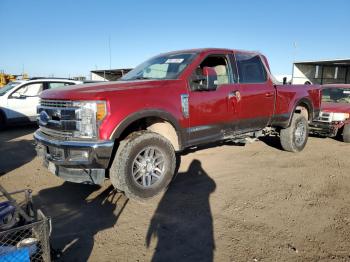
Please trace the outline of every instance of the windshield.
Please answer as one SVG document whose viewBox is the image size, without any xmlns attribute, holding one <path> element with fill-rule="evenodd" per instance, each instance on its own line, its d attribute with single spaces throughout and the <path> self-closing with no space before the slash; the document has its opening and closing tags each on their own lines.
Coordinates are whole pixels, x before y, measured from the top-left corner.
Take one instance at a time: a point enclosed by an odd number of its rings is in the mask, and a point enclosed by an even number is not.
<svg viewBox="0 0 350 262">
<path fill-rule="evenodd" d="M 0 89 L 0 96 L 4 95 L 5 94 L 10 90 L 14 88 L 14 87 L 19 85 L 21 83 L 19 82 L 11 82 L 9 83 L 3 87 L 1 88 Z"/>
<path fill-rule="evenodd" d="M 152 58 L 143 63 L 132 70 L 120 79 L 126 81 L 130 80 L 145 79 L 176 79 L 180 74 L 188 65 L 192 61 L 196 54 L 194 53 L 180 53 L 174 54 L 162 55 Z"/>
<path fill-rule="evenodd" d="M 322 90 L 322 102 L 339 103 L 350 103 L 350 88 L 328 88 Z"/>
</svg>

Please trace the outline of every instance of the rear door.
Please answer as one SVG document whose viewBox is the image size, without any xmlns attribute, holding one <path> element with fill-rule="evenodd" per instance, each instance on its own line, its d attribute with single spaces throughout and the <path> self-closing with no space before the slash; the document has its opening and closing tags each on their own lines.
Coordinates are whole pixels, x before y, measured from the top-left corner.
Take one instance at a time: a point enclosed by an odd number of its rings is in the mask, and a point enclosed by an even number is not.
<svg viewBox="0 0 350 262">
<path fill-rule="evenodd" d="M 190 143 L 191 145 L 214 141 L 220 139 L 225 135 L 233 132 L 232 124 L 237 118 L 234 112 L 234 105 L 231 100 L 230 93 L 234 90 L 235 82 L 228 54 L 213 54 L 207 56 L 197 67 L 193 72 L 192 79 L 202 75 L 203 68 L 210 67 L 215 74 L 215 79 L 212 83 L 216 86 L 210 90 L 197 90 L 194 82 L 190 79 L 189 106 L 190 126 L 189 131 Z"/>
<path fill-rule="evenodd" d="M 274 111 L 275 95 L 275 87 L 269 78 L 267 70 L 261 59 L 260 54 L 246 53 L 241 53 L 237 52 L 235 56 L 237 66 L 239 82 L 239 96 L 240 96 L 238 108 L 238 115 L 239 121 L 238 132 L 241 133 L 252 131 L 260 130 L 264 128 L 269 124 Z"/>
</svg>

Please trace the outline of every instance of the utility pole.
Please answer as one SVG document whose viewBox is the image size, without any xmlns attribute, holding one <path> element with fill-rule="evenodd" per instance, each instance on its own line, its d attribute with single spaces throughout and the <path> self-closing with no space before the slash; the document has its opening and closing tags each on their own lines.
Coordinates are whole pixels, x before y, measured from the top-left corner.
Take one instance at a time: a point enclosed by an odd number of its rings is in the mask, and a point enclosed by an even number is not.
<svg viewBox="0 0 350 262">
<path fill-rule="evenodd" d="M 293 64 L 296 60 L 297 54 L 297 42 L 295 42 L 297 41 L 293 42 Z"/>
<path fill-rule="evenodd" d="M 295 40 L 293 43 L 293 52 L 292 57 L 293 55 L 292 60 L 293 60 L 292 65 L 292 77 L 291 82 L 293 85 L 294 75 L 294 68 L 296 60 L 297 52 L 297 43 Z"/>
<path fill-rule="evenodd" d="M 109 68 L 111 71 L 111 37 L 109 34 L 109 43 L 108 41 L 109 45 Z"/>
</svg>

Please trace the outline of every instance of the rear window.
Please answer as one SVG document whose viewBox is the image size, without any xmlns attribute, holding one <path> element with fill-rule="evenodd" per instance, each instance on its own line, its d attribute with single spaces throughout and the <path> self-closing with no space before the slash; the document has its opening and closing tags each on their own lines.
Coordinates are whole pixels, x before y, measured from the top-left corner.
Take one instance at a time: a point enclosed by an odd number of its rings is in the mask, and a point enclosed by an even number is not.
<svg viewBox="0 0 350 262">
<path fill-rule="evenodd" d="M 253 54 L 238 54 L 240 53 L 236 54 L 236 58 L 239 76 L 239 82 L 242 83 L 262 83 L 266 81 L 267 79 L 266 72 L 262 62 L 259 55 Z"/>
<path fill-rule="evenodd" d="M 327 88 L 322 90 L 322 102 L 337 103 L 342 103 L 349 104 L 350 102 L 350 88 Z"/>
<path fill-rule="evenodd" d="M 64 86 L 72 85 L 75 83 L 65 82 L 48 82 L 48 89 L 53 89 L 58 88 Z"/>
</svg>

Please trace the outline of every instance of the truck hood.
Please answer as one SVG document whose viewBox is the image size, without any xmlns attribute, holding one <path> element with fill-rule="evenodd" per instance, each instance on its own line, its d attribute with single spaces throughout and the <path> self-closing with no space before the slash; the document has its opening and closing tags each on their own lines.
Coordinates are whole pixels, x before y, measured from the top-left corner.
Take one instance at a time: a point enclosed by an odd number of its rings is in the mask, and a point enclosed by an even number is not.
<svg viewBox="0 0 350 262">
<path fill-rule="evenodd" d="M 163 86 L 170 81 L 180 81 L 178 80 L 137 80 L 135 81 L 115 81 L 111 82 L 95 83 L 80 85 L 75 85 L 62 87 L 45 91 L 41 93 L 40 98 L 44 99 L 67 100 L 103 100 L 109 97 L 109 93 L 122 92 L 122 91 L 144 89 L 155 88 Z"/>
<path fill-rule="evenodd" d="M 322 106 L 322 111 L 326 112 L 343 113 L 350 113 L 350 104 L 342 103 L 333 103 L 323 102 L 321 108 Z"/>
</svg>

